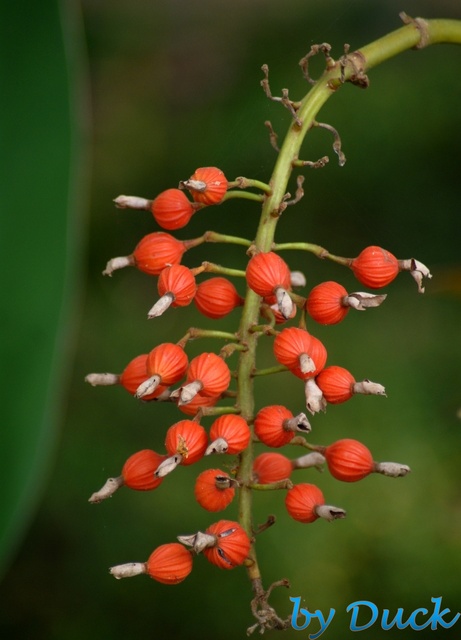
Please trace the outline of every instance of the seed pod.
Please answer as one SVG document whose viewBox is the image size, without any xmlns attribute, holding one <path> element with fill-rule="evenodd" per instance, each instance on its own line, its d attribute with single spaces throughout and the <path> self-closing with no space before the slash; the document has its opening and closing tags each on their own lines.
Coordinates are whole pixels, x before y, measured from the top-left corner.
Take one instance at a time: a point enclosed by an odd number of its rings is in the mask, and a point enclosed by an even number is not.
<svg viewBox="0 0 461 640">
<path fill-rule="evenodd" d="M 364 285 L 371 288 L 380 288 L 388 285 L 394 280 L 399 271 L 399 266 L 397 258 L 388 251 L 377 246 L 369 246 L 362 251 L 357 258 L 353 259 L 351 263 L 351 268 L 356 278 Z"/>
<path fill-rule="evenodd" d="M 248 285 L 254 292 L 263 297 L 275 295 L 280 313 L 287 319 L 292 315 L 293 304 L 288 292 L 291 288 L 291 276 L 290 271 L 287 265 L 279 255 L 273 252 L 261 253 L 254 254 L 247 266 L 246 273 L 246 277 Z"/>
<path fill-rule="evenodd" d="M 311 431 L 311 427 L 304 413 L 295 417 L 286 407 L 279 405 L 273 405 L 262 408 L 255 417 L 254 426 L 255 434 L 261 442 L 271 447 L 281 447 L 290 442 L 298 431 L 307 433 Z"/>
<path fill-rule="evenodd" d="M 179 264 L 186 249 L 185 243 L 164 232 L 154 232 L 143 237 L 134 249 L 133 253 L 127 256 L 114 258 L 107 263 L 106 268 L 103 272 L 103 275 L 112 275 L 113 271 L 129 266 L 134 266 L 139 270 L 150 275 L 158 275 L 168 265 L 175 264 Z"/>
<path fill-rule="evenodd" d="M 223 172 L 216 167 L 201 167 L 196 170 L 189 180 L 181 182 L 181 185 L 189 190 L 194 201 L 207 205 L 219 204 L 222 200 L 228 188 L 228 182 Z"/>
<path fill-rule="evenodd" d="M 244 300 L 238 293 L 234 286 L 230 281 L 223 277 L 213 277 L 198 284 L 194 302 L 198 310 L 204 315 L 209 318 L 216 319 L 222 318 L 229 314 L 233 309 L 243 304 Z"/>
<path fill-rule="evenodd" d="M 364 478 L 374 471 L 374 463 L 372 455 L 368 448 L 359 441 L 352 439 L 341 439 L 326 447 L 322 452 L 326 460 L 331 475 L 337 479 L 346 482 L 355 482 Z"/>
<path fill-rule="evenodd" d="M 333 365 L 322 370 L 315 379 L 317 384 L 321 390 L 326 401 L 332 404 L 338 404 L 347 401 L 355 394 L 376 395 L 385 395 L 385 389 L 381 384 L 373 382 L 367 379 L 357 382 L 350 372 L 346 368 Z"/>
<path fill-rule="evenodd" d="M 289 478 L 293 469 L 291 460 L 279 453 L 273 452 L 266 452 L 257 456 L 253 463 L 253 477 L 256 484 L 272 484 Z"/>
<path fill-rule="evenodd" d="M 223 569 L 231 569 L 243 563 L 247 557 L 251 546 L 251 542 L 245 530 L 236 522 L 225 520 L 221 520 L 207 528 L 205 533 L 215 537 L 215 542 L 213 546 L 204 548 L 203 552 L 206 558 L 213 564 Z"/>
<path fill-rule="evenodd" d="M 165 459 L 165 457 L 149 449 L 144 449 L 130 456 L 123 465 L 121 476 L 109 478 L 101 489 L 97 492 L 93 493 L 89 500 L 90 503 L 98 503 L 112 496 L 120 487 L 125 485 L 133 490 L 142 491 L 149 491 L 155 489 L 161 484 L 162 478 L 158 477 L 154 475 L 159 466 Z"/>
<path fill-rule="evenodd" d="M 143 398 L 145 394 L 151 393 L 154 390 L 161 384 L 167 387 L 177 382 L 185 375 L 188 365 L 188 358 L 183 348 L 173 343 L 162 343 L 156 347 L 148 354 L 146 364 L 146 371 L 149 377 L 139 386 L 136 392 L 136 397 Z"/>
<path fill-rule="evenodd" d="M 182 190 L 172 188 L 164 191 L 157 196 L 151 203 L 151 210 L 154 217 L 159 226 L 168 230 L 175 230 L 183 227 L 187 225 L 195 210 L 193 205 Z"/>
<path fill-rule="evenodd" d="M 224 472 L 218 469 L 208 469 L 197 476 L 194 490 L 194 494 L 197 501 L 203 508 L 211 512 L 217 512 L 226 508 L 232 501 L 235 494 L 234 481 Z"/>
<path fill-rule="evenodd" d="M 249 444 L 251 437 L 251 431 L 246 421 L 241 416 L 234 414 L 224 414 L 216 419 L 213 423 L 210 429 L 210 436 L 211 444 L 207 447 L 206 455 L 213 453 L 224 453 L 232 455 L 242 452 Z"/>
<path fill-rule="evenodd" d="M 177 464 L 189 465 L 193 464 L 203 457 L 207 447 L 208 439 L 205 429 L 195 421 L 187 420 L 182 420 L 171 426 L 168 430 L 166 436 L 165 444 L 167 451 L 170 456 L 180 455 L 181 459 Z"/>
<path fill-rule="evenodd" d="M 305 330 L 294 327 L 290 327 L 282 330 L 276 337 L 274 341 L 274 355 L 279 363 L 288 367 L 294 375 L 304 380 L 314 377 L 324 368 L 327 357 L 327 353 L 323 343 Z"/>
<path fill-rule="evenodd" d="M 222 358 L 213 353 L 202 353 L 191 361 L 187 372 L 186 383 L 178 392 L 179 398 L 178 404 L 186 404 L 192 400 L 199 391 L 202 396 L 216 397 L 223 393 L 229 386 L 231 377 L 228 366 Z"/>
<path fill-rule="evenodd" d="M 89 374 L 85 377 L 85 381 L 89 383 L 93 386 L 110 386 L 119 384 L 125 388 L 131 395 L 135 395 L 138 387 L 148 379 L 147 368 L 147 354 L 142 354 L 130 361 L 121 374 L 103 373 L 93 373 Z M 153 391 L 143 396 L 143 401 L 148 401 L 157 398 L 168 389 L 166 385 L 158 385 Z"/>
<path fill-rule="evenodd" d="M 192 571 L 193 561 L 191 552 L 178 542 L 170 543 L 159 546 L 150 556 L 146 564 L 146 571 L 149 576 L 160 583 L 167 584 L 177 584 L 183 581 Z"/>
<path fill-rule="evenodd" d="M 296 485 L 291 489 L 289 489 L 286 495 L 285 504 L 288 512 L 291 517 L 296 520 L 303 523 L 311 523 L 320 517 L 330 521 L 340 518 L 344 518 L 346 514 L 343 509 L 326 505 L 322 491 L 316 485 L 304 483 Z"/>
<path fill-rule="evenodd" d="M 170 306 L 175 307 L 180 307 L 189 305 L 192 301 L 195 295 L 197 287 L 195 281 L 195 277 L 190 269 L 182 265 L 177 264 L 166 268 L 161 271 L 158 281 L 157 286 L 160 298 L 148 312 L 148 318 L 153 318 L 162 315 Z"/>
<path fill-rule="evenodd" d="M 341 322 L 345 317 L 349 310 L 349 306 L 344 306 L 343 301 L 347 294 L 346 289 L 341 285 L 333 281 L 327 281 L 314 287 L 309 294 L 305 303 L 305 307 L 309 314 L 315 321 L 325 325 L 332 325 Z"/>
</svg>

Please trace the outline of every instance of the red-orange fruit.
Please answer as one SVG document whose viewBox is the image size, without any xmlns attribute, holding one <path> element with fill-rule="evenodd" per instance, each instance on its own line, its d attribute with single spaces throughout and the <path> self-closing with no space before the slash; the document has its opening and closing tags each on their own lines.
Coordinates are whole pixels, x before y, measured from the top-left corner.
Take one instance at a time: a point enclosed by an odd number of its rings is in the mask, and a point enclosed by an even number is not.
<svg viewBox="0 0 461 640">
<path fill-rule="evenodd" d="M 374 469 L 374 463 L 372 455 L 368 448 L 359 441 L 352 439 L 341 439 L 326 447 L 323 453 L 327 463 L 331 475 L 337 479 L 346 482 L 355 482 L 360 480 L 372 473 Z"/>
<path fill-rule="evenodd" d="M 205 556 L 210 562 L 223 569 L 231 569 L 239 565 L 243 564 L 248 555 L 251 544 L 251 542 L 245 530 L 236 522 L 225 520 L 221 520 L 207 528 L 205 533 L 216 536 L 216 542 L 214 546 L 205 548 L 203 552 Z"/>
<path fill-rule="evenodd" d="M 178 406 L 179 410 L 187 415 L 195 416 L 201 407 L 212 407 L 217 403 L 221 396 L 204 396 L 200 394 L 202 393 L 197 393 L 192 400 L 185 404 L 179 404 Z"/>
<path fill-rule="evenodd" d="M 342 301 L 347 294 L 346 289 L 339 283 L 332 281 L 328 281 L 315 286 L 308 295 L 305 306 L 310 316 L 317 322 L 321 324 L 328 325 L 336 324 L 342 321 L 349 311 L 349 307 L 343 305 Z"/>
<path fill-rule="evenodd" d="M 213 277 L 198 284 L 194 302 L 197 308 L 202 314 L 209 318 L 216 319 L 222 318 L 229 314 L 234 308 L 243 304 L 243 299 L 238 293 L 233 283 L 223 277 Z"/>
<path fill-rule="evenodd" d="M 138 244 L 133 252 L 136 267 L 141 271 L 151 275 L 159 275 L 162 270 L 168 265 L 179 264 L 186 249 L 185 244 L 167 233 L 163 232 L 155 232 L 144 236 Z"/>
<path fill-rule="evenodd" d="M 273 447 L 281 447 L 290 442 L 295 435 L 295 432 L 284 428 L 284 422 L 293 418 L 293 414 L 286 407 L 279 405 L 273 405 L 262 408 L 255 417 L 254 426 L 254 431 L 259 440 L 268 446 Z"/>
<path fill-rule="evenodd" d="M 259 484 L 268 484 L 277 482 L 289 478 L 293 469 L 291 460 L 279 453 L 273 452 L 266 452 L 257 456 L 253 463 L 253 473 L 255 482 Z"/>
<path fill-rule="evenodd" d="M 364 285 L 371 288 L 380 288 L 385 286 L 392 282 L 398 274 L 399 270 L 398 260 L 392 253 L 378 246 L 369 246 L 362 251 L 359 256 L 352 260 L 351 267 L 356 278 Z"/>
<path fill-rule="evenodd" d="M 205 429 L 195 421 L 187 420 L 182 420 L 171 426 L 168 430 L 166 436 L 165 444 L 168 454 L 171 456 L 178 454 L 182 455 L 182 460 L 181 464 L 186 465 L 194 464 L 203 457 L 207 447 L 208 439 Z"/>
<path fill-rule="evenodd" d="M 273 347 L 275 357 L 279 363 L 288 367 L 294 375 L 302 379 L 306 379 L 314 377 L 324 368 L 327 357 L 327 352 L 322 342 L 303 329 L 293 327 L 283 329 L 275 338 Z M 311 358 L 315 365 L 315 370 L 310 372 L 305 373 L 300 370 L 299 357 L 304 354 Z"/>
<path fill-rule="evenodd" d="M 172 188 L 164 191 L 157 196 L 153 201 L 151 206 L 151 210 L 154 217 L 159 226 L 165 229 L 174 230 L 181 228 L 187 225 L 194 212 L 194 207 L 183 191 L 179 189 Z"/>
<path fill-rule="evenodd" d="M 291 517 L 296 520 L 303 523 L 312 523 L 319 517 L 316 512 L 316 507 L 325 504 L 323 493 L 316 485 L 305 483 L 296 485 L 286 493 L 285 504 L 288 512 Z"/>
<path fill-rule="evenodd" d="M 234 498 L 235 490 L 232 486 L 226 486 L 228 480 L 230 480 L 229 475 L 218 469 L 208 469 L 201 473 L 197 477 L 194 489 L 194 494 L 197 501 L 203 508 L 211 512 L 217 512 L 226 508 Z"/>
<path fill-rule="evenodd" d="M 146 563 L 146 571 L 149 576 L 160 583 L 167 584 L 177 584 L 181 582 L 191 573 L 193 564 L 192 553 L 179 543 L 169 543 L 160 546 L 153 551 Z"/>
<path fill-rule="evenodd" d="M 356 380 L 348 370 L 339 366 L 333 365 L 323 369 L 316 377 L 316 383 L 321 390 L 326 401 L 331 404 L 339 404 L 348 400 L 354 395 L 353 386 Z"/>
<path fill-rule="evenodd" d="M 219 356 L 213 353 L 207 353 L 205 352 L 194 358 L 190 363 L 187 375 L 186 384 L 196 381 L 200 381 L 203 386 L 200 392 L 202 396 L 216 397 L 225 391 L 229 387 L 231 376 L 230 371 L 225 361 Z"/>
<path fill-rule="evenodd" d="M 221 202 L 228 188 L 228 182 L 223 172 L 218 167 L 202 167 L 195 170 L 194 174 L 190 178 L 188 182 L 204 183 L 204 187 L 199 189 L 190 189 L 192 198 L 197 202 L 207 205 L 217 204 Z"/>
<path fill-rule="evenodd" d="M 147 354 L 142 354 L 130 361 L 118 379 L 120 383 L 130 394 L 134 395 L 140 385 L 151 376 L 147 372 Z M 143 397 L 143 401 L 151 400 L 157 397 L 167 389 L 167 386 L 163 385 L 159 385 L 154 392 Z"/>
<path fill-rule="evenodd" d="M 174 298 L 171 306 L 176 307 L 189 305 L 192 301 L 195 295 L 197 288 L 194 275 L 190 269 L 182 265 L 177 264 L 165 268 L 160 273 L 157 286 L 160 296 L 171 293 Z"/>
<path fill-rule="evenodd" d="M 213 441 L 220 437 L 226 440 L 228 447 L 226 453 L 231 455 L 241 453 L 248 445 L 251 438 L 251 431 L 246 421 L 241 416 L 234 414 L 224 414 L 216 419 L 213 423 L 210 429 L 210 440 Z"/>
<path fill-rule="evenodd" d="M 148 376 L 158 375 L 161 379 L 161 383 L 167 386 L 174 384 L 180 380 L 186 373 L 188 366 L 188 358 L 183 348 L 173 343 L 162 343 L 151 350 L 147 357 L 146 369 Z"/>
<path fill-rule="evenodd" d="M 249 262 L 246 271 L 246 277 L 248 285 L 254 292 L 263 297 L 272 295 L 278 287 L 289 290 L 291 281 L 289 268 L 282 258 L 277 254 L 273 252 L 269 252 L 265 253 L 261 252 L 253 256 Z"/>
<path fill-rule="evenodd" d="M 121 474 L 125 485 L 132 489 L 140 491 L 148 491 L 154 489 L 159 486 L 163 478 L 159 478 L 153 475 L 165 457 L 152 450 L 145 449 L 135 453 L 128 458 L 123 466 Z"/>
</svg>

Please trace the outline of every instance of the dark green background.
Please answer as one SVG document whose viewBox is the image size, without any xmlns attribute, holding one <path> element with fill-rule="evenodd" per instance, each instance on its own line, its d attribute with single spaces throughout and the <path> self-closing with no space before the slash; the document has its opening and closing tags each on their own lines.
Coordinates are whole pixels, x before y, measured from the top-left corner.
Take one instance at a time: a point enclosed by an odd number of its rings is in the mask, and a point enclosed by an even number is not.
<svg viewBox="0 0 461 640">
<path fill-rule="evenodd" d="M 268 63 L 273 94 L 288 86 L 291 98 L 301 98 L 308 88 L 296 64 L 313 43 L 329 41 L 336 59 L 347 41 L 353 50 L 400 26 L 398 13 L 461 19 L 460 3 L 454 1 L 330 0 L 140 1 L 113 0 L 57 3 L 51 1 L 2 4 L 2 102 L 1 123 L 3 302 L 2 554 L 3 580 L 0 586 L 0 629 L 3 637 L 51 640 L 146 638 L 243 638 L 251 621 L 249 584 L 243 569 L 223 573 L 199 556 L 187 581 L 169 588 L 143 577 L 117 582 L 108 575 L 108 566 L 132 560 L 144 561 L 156 546 L 206 526 L 220 517 L 236 518 L 236 504 L 216 516 L 202 512 L 192 498 L 194 478 L 210 461 L 177 470 L 156 492 L 143 494 L 122 489 L 108 502 L 93 507 L 86 500 L 109 476 L 119 474 L 125 458 L 140 448 L 162 449 L 166 428 L 179 418 L 174 406 L 137 403 L 120 388 L 93 389 L 82 381 L 91 370 L 120 372 L 131 358 L 166 340 L 177 341 L 192 324 L 235 331 L 239 312 L 215 324 L 201 318 L 194 308 L 173 311 L 149 323 L 144 316 L 157 297 L 155 280 L 130 268 L 103 279 L 101 272 L 110 257 L 129 254 L 143 235 L 158 228 L 148 213 L 115 210 L 111 200 L 122 192 L 150 197 L 188 177 L 198 165 L 217 165 L 231 178 L 242 175 L 268 181 L 275 159 L 263 121 L 270 119 L 282 139 L 289 122 L 289 112 L 266 99 L 260 87 L 262 63 Z M 430 598 L 439 596 L 452 611 L 461 610 L 460 375 L 461 341 L 460 176 L 461 47 L 443 45 L 405 54 L 372 71 L 367 92 L 348 85 L 329 101 L 318 118 L 339 129 L 348 163 L 339 168 L 327 132 L 314 131 L 302 148 L 306 160 L 329 154 L 331 163 L 321 171 L 306 171 L 305 198 L 280 221 L 276 241 L 305 240 L 321 244 L 339 255 L 353 256 L 370 243 L 384 246 L 400 258 L 415 257 L 429 265 L 434 276 L 422 297 L 406 273 L 385 290 L 389 297 L 380 309 L 350 314 L 339 327 L 308 326 L 327 346 L 330 363 L 348 367 L 358 379 L 368 377 L 387 386 L 388 399 L 359 397 L 313 418 L 313 440 L 326 444 L 344 436 L 363 440 L 378 459 L 409 463 L 413 473 L 399 481 L 375 476 L 353 485 L 337 483 L 327 473 L 299 472 L 294 480 L 319 483 L 328 501 L 349 511 L 346 521 L 300 525 L 284 512 L 282 493 L 255 496 L 255 523 L 275 512 L 278 524 L 261 536 L 257 548 L 265 584 L 287 576 L 292 589 L 275 591 L 272 602 L 283 617 L 291 612 L 290 596 L 300 596 L 308 608 L 338 611 L 324 638 L 354 638 L 344 611 L 350 602 L 363 599 L 388 609 L 431 607 Z M 258 206 L 236 200 L 200 213 L 176 236 L 191 239 L 209 229 L 253 238 L 258 217 Z M 283 253 L 291 268 L 305 271 L 309 287 L 327 279 L 339 279 L 349 291 L 360 289 L 350 272 L 305 254 Z M 257 406 L 275 402 L 303 411 L 302 384 L 284 375 L 256 381 Z M 189 252 L 183 262 L 192 267 L 207 259 L 242 268 L 246 257 L 239 248 L 208 245 Z M 419 631 L 417 638 L 458 638 L 461 622 L 449 631 Z M 261 340 L 260 367 L 274 363 L 269 341 Z M 216 341 L 190 344 L 189 354 L 220 348 Z M 384 636 L 377 623 L 358 637 L 373 640 Z M 314 629 L 287 632 L 283 638 L 306 638 Z M 388 637 L 408 638 L 416 632 L 391 630 Z"/>
</svg>

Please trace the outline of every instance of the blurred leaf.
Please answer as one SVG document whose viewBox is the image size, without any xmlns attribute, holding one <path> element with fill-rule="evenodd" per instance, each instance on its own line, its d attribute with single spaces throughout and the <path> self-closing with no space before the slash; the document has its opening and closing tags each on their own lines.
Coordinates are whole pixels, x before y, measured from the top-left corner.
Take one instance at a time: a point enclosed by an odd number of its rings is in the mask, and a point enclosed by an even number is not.
<svg viewBox="0 0 461 640">
<path fill-rule="evenodd" d="M 48 0 L 39 3 L 30 1 L 1 4 L 1 65 L 2 99 L 0 107 L 0 173 L 3 180 L 0 237 L 3 262 L 2 309 L 1 317 L 3 413 L 1 443 L 3 463 L 2 502 L 0 526 L 0 570 L 7 561 L 25 530 L 46 480 L 60 415 L 73 328 L 70 313 L 76 290 L 76 260 L 80 237 L 81 217 L 77 220 L 73 192 L 76 188 L 80 152 L 73 75 L 77 72 L 75 35 L 69 31 L 80 23 L 75 15 L 69 16 L 72 4 L 66 3 L 65 16 L 58 1 Z"/>
</svg>

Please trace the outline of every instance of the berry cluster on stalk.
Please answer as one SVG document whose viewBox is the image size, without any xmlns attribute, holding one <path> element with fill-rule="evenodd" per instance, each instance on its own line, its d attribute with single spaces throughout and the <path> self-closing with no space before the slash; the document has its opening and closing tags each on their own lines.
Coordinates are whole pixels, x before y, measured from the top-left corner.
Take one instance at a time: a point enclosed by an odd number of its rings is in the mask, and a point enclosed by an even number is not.
<svg viewBox="0 0 461 640">
<path fill-rule="evenodd" d="M 129 455 L 118 476 L 111 477 L 88 501 L 98 504 L 124 486 L 137 491 L 163 491 L 166 476 L 182 465 L 193 465 L 206 456 L 214 456 L 210 468 L 198 474 L 193 492 L 199 507 L 212 514 L 221 512 L 238 499 L 238 518 L 204 521 L 203 531 L 178 533 L 177 542 L 165 541 L 144 561 L 113 566 L 109 572 L 118 579 L 144 573 L 164 584 L 177 584 L 189 576 L 199 555 L 223 570 L 245 565 L 254 593 L 252 611 L 258 621 L 249 631 L 288 627 L 288 621 L 281 619 L 267 601 L 273 585 L 264 590 L 256 553 L 256 537 L 274 522 L 271 518 L 258 529 L 252 521 L 252 500 L 257 491 L 284 490 L 287 515 L 306 525 L 320 519 L 331 521 L 347 516 L 343 508 L 327 504 L 321 489 L 311 481 L 297 481 L 301 471 L 325 466 L 334 478 L 343 482 L 356 482 L 373 473 L 399 478 L 410 472 L 407 465 L 390 462 L 377 462 L 365 444 L 347 437 L 326 445 L 311 444 L 311 418 L 332 404 L 340 404 L 359 394 L 385 396 L 385 386 L 367 379 L 359 381 L 338 363 L 315 334 L 315 324 L 332 325 L 343 322 L 351 310 L 361 311 L 381 305 L 387 296 L 366 291 L 348 292 L 339 281 L 325 281 L 309 289 L 303 274 L 293 272 L 281 252 L 298 249 L 351 269 L 360 284 L 373 291 L 389 285 L 401 271 L 410 271 L 422 293 L 422 278 L 431 276 L 426 267 L 414 259 L 399 260 L 385 248 L 369 245 L 355 258 L 336 257 L 324 248 L 305 242 L 275 244 L 275 227 L 284 210 L 302 198 L 302 179 L 298 179 L 298 194 L 291 201 L 279 166 L 268 183 L 241 177 L 231 182 L 217 167 L 201 167 L 175 188 L 169 188 L 152 199 L 123 195 L 115 198 L 116 207 L 150 211 L 161 231 L 156 230 L 141 239 L 130 255 L 110 259 L 103 273 L 110 276 L 118 269 L 131 266 L 156 278 L 158 297 L 145 306 L 149 321 L 176 308 L 194 304 L 202 315 L 215 322 L 241 306 L 240 324 L 233 333 L 214 328 L 194 328 L 174 341 L 153 345 L 127 363 L 121 374 L 91 373 L 85 379 L 92 385 L 120 385 L 139 401 L 174 403 L 183 415 L 165 431 L 165 451 L 158 452 L 147 448 Z M 263 211 L 253 240 L 211 231 L 191 240 L 177 240 L 170 232 L 184 227 L 202 209 L 241 197 L 259 204 Z M 253 386 L 259 377 L 284 373 L 298 380 L 307 411 L 294 416 L 289 406 L 273 404 L 255 408 Z M 208 241 L 233 244 L 249 256 L 245 271 L 206 262 L 191 268 L 182 265 L 183 254 Z M 226 343 L 216 352 L 204 352 L 190 360 L 187 351 L 188 341 L 211 337 Z M 264 371 L 257 368 L 255 355 L 259 339 L 272 342 L 274 366 Z M 291 102 L 286 94 L 282 103 L 292 111 L 293 123 L 287 138 L 302 127 L 300 103 Z M 297 156 L 286 156 L 287 176 L 294 166 L 324 166 L 326 159 L 319 163 L 300 162 Z M 302 456 L 290 457 L 278 451 L 289 444 L 310 450 Z M 335 149 L 343 165 L 345 160 L 335 131 Z M 216 464 L 216 456 L 232 456 L 230 463 Z M 271 99 L 266 69 L 263 87 Z M 235 399 L 232 405 L 222 406 L 221 399 Z M 344 61 L 337 72 L 344 74 Z M 270 449 L 258 453 L 260 446 Z"/>
</svg>

